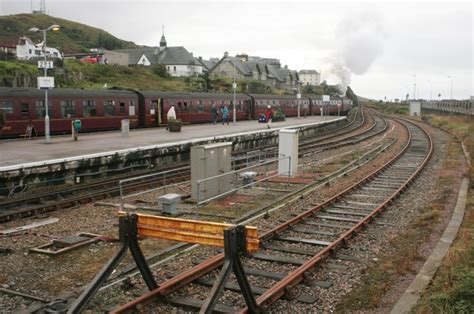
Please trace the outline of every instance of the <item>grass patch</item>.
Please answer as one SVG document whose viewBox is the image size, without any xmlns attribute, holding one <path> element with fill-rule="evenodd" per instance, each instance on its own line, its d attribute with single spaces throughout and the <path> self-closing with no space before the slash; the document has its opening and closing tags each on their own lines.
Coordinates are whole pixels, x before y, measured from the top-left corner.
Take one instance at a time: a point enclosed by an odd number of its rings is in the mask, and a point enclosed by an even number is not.
<svg viewBox="0 0 474 314">
<path fill-rule="evenodd" d="M 417 313 L 474 313 L 474 214 L 473 210 L 474 204 L 473 181 L 474 183 L 473 167 L 468 173 L 471 182 L 467 200 L 465 216 L 457 237 L 454 243 L 448 252 L 439 270 L 428 288 L 420 299 L 417 305 L 412 312 Z M 453 134 L 464 142 L 469 153 L 472 159 L 474 147 L 474 138 L 472 135 L 474 131 L 473 121 L 472 117 L 451 116 L 443 115 L 429 115 L 424 118 L 430 123 L 443 128 Z"/>
<path fill-rule="evenodd" d="M 345 296 L 343 301 L 337 305 L 336 311 L 341 312 L 362 311 L 372 309 L 379 307 L 384 296 L 397 281 L 399 277 L 414 271 L 414 264 L 422 258 L 419 253 L 419 247 L 426 242 L 430 235 L 440 222 L 443 210 L 445 205 L 452 196 L 452 192 L 454 182 L 453 171 L 441 171 L 437 181 L 438 197 L 423 208 L 418 218 L 413 221 L 406 229 L 406 231 L 393 239 L 389 242 L 388 246 L 392 248 L 391 252 L 380 257 L 379 260 L 373 267 L 369 268 L 360 285 L 347 295 Z M 444 169 L 455 167 L 459 167 L 460 163 L 459 154 L 461 154 L 460 148 L 458 142 L 449 142 L 444 165 Z"/>
</svg>

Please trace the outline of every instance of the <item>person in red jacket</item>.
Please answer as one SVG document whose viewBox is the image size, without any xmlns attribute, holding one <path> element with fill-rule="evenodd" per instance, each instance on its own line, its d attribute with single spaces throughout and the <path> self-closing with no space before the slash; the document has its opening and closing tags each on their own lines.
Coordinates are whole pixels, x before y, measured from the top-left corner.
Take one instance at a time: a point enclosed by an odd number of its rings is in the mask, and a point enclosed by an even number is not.
<svg viewBox="0 0 474 314">
<path fill-rule="evenodd" d="M 267 128 L 270 129 L 271 127 L 271 121 L 273 117 L 273 113 L 271 109 L 271 107 L 272 106 L 268 105 L 265 115 L 267 123 Z"/>
</svg>

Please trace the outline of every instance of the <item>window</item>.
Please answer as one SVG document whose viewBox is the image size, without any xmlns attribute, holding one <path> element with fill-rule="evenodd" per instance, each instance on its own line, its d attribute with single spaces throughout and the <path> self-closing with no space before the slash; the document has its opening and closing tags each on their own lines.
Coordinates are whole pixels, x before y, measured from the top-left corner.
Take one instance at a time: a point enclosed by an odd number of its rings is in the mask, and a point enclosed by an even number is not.
<svg viewBox="0 0 474 314">
<path fill-rule="evenodd" d="M 173 67 L 174 72 L 176 72 L 176 66 Z"/>
<path fill-rule="evenodd" d="M 184 102 L 184 111 L 187 112 L 189 111 L 187 102 Z"/>
<path fill-rule="evenodd" d="M 202 100 L 198 100 L 197 111 L 200 112 L 204 112 L 204 105 Z"/>
<path fill-rule="evenodd" d="M 178 105 L 177 112 L 182 112 L 183 111 L 182 107 L 182 103 L 180 102 L 178 102 Z"/>
<path fill-rule="evenodd" d="M 119 112 L 121 113 L 125 113 L 125 103 L 121 102 L 120 105 Z"/>
<path fill-rule="evenodd" d="M 158 107 L 158 100 L 152 100 L 150 103 L 150 114 L 156 114 L 156 110 Z"/>
<path fill-rule="evenodd" d="M 192 112 L 196 112 L 196 108 L 193 106 L 193 102 L 191 99 L 189 102 L 189 111 Z"/>
<path fill-rule="evenodd" d="M 35 50 L 35 55 L 39 55 L 37 56 L 41 55 L 41 51 L 39 50 Z"/>
<path fill-rule="evenodd" d="M 95 102 L 92 100 L 87 100 L 83 101 L 83 115 L 84 117 L 91 116 L 96 116 L 97 114 L 97 110 Z"/>
<path fill-rule="evenodd" d="M 36 111 L 35 109 L 36 118 L 44 118 L 45 116 L 45 112 L 44 101 L 36 101 Z M 52 107 L 51 102 L 48 101 L 48 116 L 51 117 L 52 115 Z"/>
<path fill-rule="evenodd" d="M 107 116 L 111 116 L 115 115 L 115 101 L 113 100 L 107 100 L 109 101 L 104 101 L 104 115 Z"/>
<path fill-rule="evenodd" d="M 32 54 L 32 49 L 29 49 L 29 54 Z"/>
<path fill-rule="evenodd" d="M 68 118 L 73 117 L 76 115 L 75 110 L 75 103 L 72 101 L 67 100 L 65 101 L 61 101 L 60 103 L 61 117 L 64 118 Z"/>
<path fill-rule="evenodd" d="M 0 110 L 1 110 L 6 114 L 13 114 L 13 102 L 9 101 L 2 101 L 0 104 Z"/>
<path fill-rule="evenodd" d="M 133 100 L 129 101 L 129 115 L 132 116 L 136 115 L 135 109 L 135 105 Z"/>
<path fill-rule="evenodd" d="M 27 117 L 25 118 L 29 117 L 29 104 L 25 103 L 22 103 L 21 106 L 21 117 Z"/>
</svg>

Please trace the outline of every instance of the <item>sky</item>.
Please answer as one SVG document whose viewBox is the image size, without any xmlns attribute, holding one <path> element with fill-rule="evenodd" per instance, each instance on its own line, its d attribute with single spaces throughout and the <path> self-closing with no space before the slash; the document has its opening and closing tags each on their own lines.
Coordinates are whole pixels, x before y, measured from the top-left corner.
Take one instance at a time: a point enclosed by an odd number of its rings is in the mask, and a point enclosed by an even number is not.
<svg viewBox="0 0 474 314">
<path fill-rule="evenodd" d="M 163 24 L 168 46 L 183 46 L 196 56 L 221 58 L 227 50 L 231 56 L 244 52 L 249 55 L 280 59 L 281 64 L 295 70 L 310 69 L 321 71 L 321 78 L 331 84 L 349 85 L 359 95 L 375 99 L 385 99 L 405 98 L 407 94 L 427 99 L 450 98 L 452 89 L 453 98 L 464 99 L 473 95 L 474 33 L 473 23 L 474 7 L 471 1 L 457 2 L 391 2 L 373 1 L 365 2 L 267 1 L 261 0 L 221 1 L 99 0 L 46 0 L 46 8 L 49 15 L 71 20 L 100 28 L 122 39 L 132 41 L 140 45 L 159 46 Z M 40 0 L 0 0 L 0 15 L 30 13 L 32 8 L 38 11 Z"/>
</svg>

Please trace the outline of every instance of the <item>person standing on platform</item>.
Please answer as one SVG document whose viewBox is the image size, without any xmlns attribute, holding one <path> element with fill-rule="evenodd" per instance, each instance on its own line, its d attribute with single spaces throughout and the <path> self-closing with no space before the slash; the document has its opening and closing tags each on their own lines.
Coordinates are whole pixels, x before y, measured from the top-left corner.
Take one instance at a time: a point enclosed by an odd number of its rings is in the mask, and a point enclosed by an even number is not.
<svg viewBox="0 0 474 314">
<path fill-rule="evenodd" d="M 175 109 L 173 104 L 168 111 L 167 114 L 167 121 L 169 122 L 171 120 L 176 120 L 176 114 Z M 167 125 L 166 130 L 168 130 L 168 126 Z"/>
<path fill-rule="evenodd" d="M 227 123 L 227 125 L 229 125 L 228 118 L 229 114 L 229 110 L 228 110 L 227 106 L 223 106 L 225 107 L 222 110 L 222 124 Z"/>
<path fill-rule="evenodd" d="M 268 105 L 265 115 L 267 123 L 267 128 L 270 129 L 271 127 L 271 122 L 273 115 L 273 111 L 272 113 L 271 107 L 272 106 Z"/>
<path fill-rule="evenodd" d="M 217 114 L 218 114 L 216 105 L 214 104 L 212 104 L 211 109 L 211 113 L 212 123 L 215 124 L 216 124 L 217 120 Z"/>
</svg>

